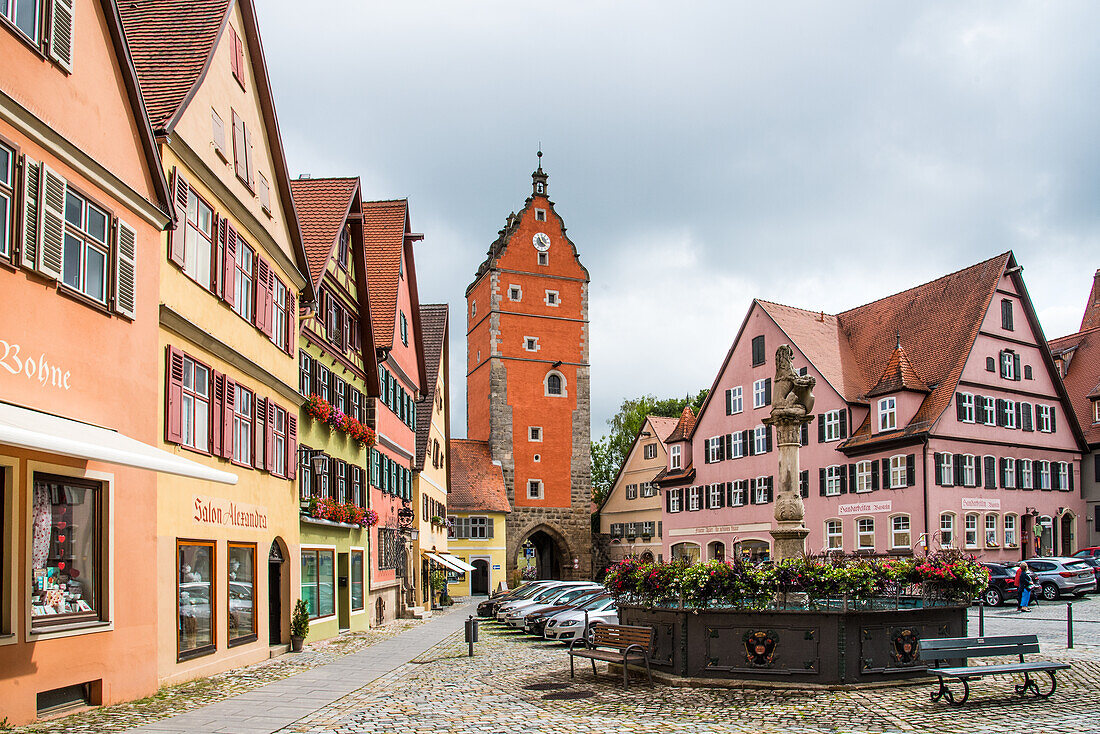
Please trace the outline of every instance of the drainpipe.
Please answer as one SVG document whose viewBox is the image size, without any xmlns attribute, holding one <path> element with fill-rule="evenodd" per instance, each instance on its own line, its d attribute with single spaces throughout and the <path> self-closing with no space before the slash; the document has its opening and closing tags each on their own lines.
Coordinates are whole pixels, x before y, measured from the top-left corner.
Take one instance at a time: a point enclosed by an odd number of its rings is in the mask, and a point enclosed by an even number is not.
<svg viewBox="0 0 1100 734">
<path fill-rule="evenodd" d="M 922 443 L 922 478 L 923 500 L 923 509 L 925 534 L 925 553 L 929 553 L 930 547 L 929 509 L 927 459 L 927 436 Z"/>
</svg>

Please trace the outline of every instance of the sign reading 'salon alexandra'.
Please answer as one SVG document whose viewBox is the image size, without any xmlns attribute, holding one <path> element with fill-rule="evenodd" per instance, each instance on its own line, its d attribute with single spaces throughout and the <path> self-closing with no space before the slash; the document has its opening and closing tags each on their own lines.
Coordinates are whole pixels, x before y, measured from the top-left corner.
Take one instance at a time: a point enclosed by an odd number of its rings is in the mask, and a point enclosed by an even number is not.
<svg viewBox="0 0 1100 734">
<path fill-rule="evenodd" d="M 266 507 L 255 505 L 239 503 L 231 500 L 194 495 L 193 504 L 193 519 L 197 524 L 249 529 L 266 529 L 268 525 L 268 512 Z"/>
</svg>

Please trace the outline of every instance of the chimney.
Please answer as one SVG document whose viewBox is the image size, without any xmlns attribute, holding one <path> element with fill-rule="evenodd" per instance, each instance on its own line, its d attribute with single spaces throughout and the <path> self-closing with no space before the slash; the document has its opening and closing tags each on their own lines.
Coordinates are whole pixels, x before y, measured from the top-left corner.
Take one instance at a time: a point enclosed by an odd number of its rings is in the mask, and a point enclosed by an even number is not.
<svg viewBox="0 0 1100 734">
<path fill-rule="evenodd" d="M 1100 326 L 1100 269 L 1098 269 L 1094 275 L 1094 280 L 1092 288 L 1080 327 L 1080 331 Z"/>
</svg>

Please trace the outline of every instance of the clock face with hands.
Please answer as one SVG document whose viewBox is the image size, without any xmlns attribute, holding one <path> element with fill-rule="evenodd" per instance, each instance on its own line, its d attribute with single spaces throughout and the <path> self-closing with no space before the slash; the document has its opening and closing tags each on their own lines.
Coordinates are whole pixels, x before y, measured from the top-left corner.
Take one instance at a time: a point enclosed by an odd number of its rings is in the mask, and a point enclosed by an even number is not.
<svg viewBox="0 0 1100 734">
<path fill-rule="evenodd" d="M 545 252 L 549 249 L 551 242 L 549 236 L 543 232 L 539 232 L 533 236 L 533 244 L 536 249 L 541 252 Z"/>
</svg>

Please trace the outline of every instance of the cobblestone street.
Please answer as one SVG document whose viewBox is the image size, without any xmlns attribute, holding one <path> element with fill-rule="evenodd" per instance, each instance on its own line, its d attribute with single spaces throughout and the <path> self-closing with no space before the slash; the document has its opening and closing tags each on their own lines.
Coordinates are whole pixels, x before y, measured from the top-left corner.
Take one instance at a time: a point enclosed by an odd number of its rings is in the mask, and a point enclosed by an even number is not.
<svg viewBox="0 0 1100 734">
<path fill-rule="evenodd" d="M 973 683 L 971 701 L 960 709 L 929 701 L 930 684 L 849 691 L 753 689 L 694 689 L 635 681 L 625 693 L 601 663 L 598 680 L 587 665 L 577 664 L 577 678 L 570 681 L 568 659 L 562 646 L 534 640 L 483 621 L 475 657 L 469 658 L 458 623 L 471 611 L 465 605 L 422 624 L 406 622 L 341 641 L 312 646 L 303 656 L 286 656 L 236 672 L 168 689 L 146 701 L 98 710 L 16 731 L 29 732 L 119 732 L 144 723 L 144 732 L 198 731 L 323 733 L 436 732 L 473 733 L 521 731 L 539 734 L 568 734 L 586 732 L 699 732 L 783 732 L 787 734 L 826 732 L 1001 732 L 1010 727 L 1047 733 L 1100 731 L 1100 710 L 1095 703 L 1100 687 L 1100 650 L 1088 643 L 1074 650 L 1047 643 L 1042 657 L 1070 661 L 1074 668 L 1059 675 L 1058 691 L 1047 701 L 1014 697 L 1009 678 L 998 676 Z M 365 654 L 384 637 L 402 649 L 432 633 L 441 642 L 400 660 L 396 654 L 379 677 L 341 697 L 319 695 L 320 675 L 339 660 L 350 661 L 348 646 Z M 254 690 L 239 699 L 268 695 L 272 708 L 299 709 L 289 725 L 270 726 L 267 710 L 212 722 L 200 729 L 189 728 L 196 714 L 218 711 L 199 707 L 214 695 L 225 699 L 244 689 Z M 264 688 L 276 680 L 281 688 Z M 188 717 L 169 717 L 188 710 Z"/>
</svg>

